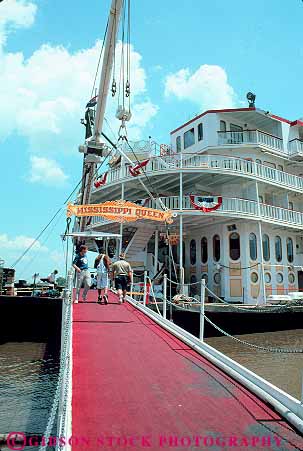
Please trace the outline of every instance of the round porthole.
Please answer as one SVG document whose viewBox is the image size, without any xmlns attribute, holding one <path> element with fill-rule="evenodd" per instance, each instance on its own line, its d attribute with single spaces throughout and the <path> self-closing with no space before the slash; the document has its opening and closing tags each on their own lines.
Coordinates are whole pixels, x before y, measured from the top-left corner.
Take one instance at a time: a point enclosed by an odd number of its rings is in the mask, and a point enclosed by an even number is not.
<svg viewBox="0 0 303 451">
<path fill-rule="evenodd" d="M 209 274 L 206 273 L 202 274 L 202 279 L 206 280 L 205 281 L 206 286 L 208 283 L 208 275 Z"/>
<path fill-rule="evenodd" d="M 277 273 L 276 278 L 277 283 L 279 283 L 279 284 L 283 282 L 283 274 L 281 273 Z"/>
<path fill-rule="evenodd" d="M 266 272 L 264 276 L 265 278 L 265 283 L 269 284 L 271 281 L 271 274 L 267 272 Z"/>
<path fill-rule="evenodd" d="M 221 278 L 220 273 L 215 273 L 214 276 L 214 280 L 215 284 L 220 284 Z"/>
<path fill-rule="evenodd" d="M 292 284 L 295 282 L 295 275 L 293 273 L 289 273 L 288 278 L 289 283 Z"/>
<path fill-rule="evenodd" d="M 251 275 L 251 282 L 253 283 L 257 283 L 258 281 L 259 276 L 258 275 L 256 272 L 252 272 Z"/>
</svg>

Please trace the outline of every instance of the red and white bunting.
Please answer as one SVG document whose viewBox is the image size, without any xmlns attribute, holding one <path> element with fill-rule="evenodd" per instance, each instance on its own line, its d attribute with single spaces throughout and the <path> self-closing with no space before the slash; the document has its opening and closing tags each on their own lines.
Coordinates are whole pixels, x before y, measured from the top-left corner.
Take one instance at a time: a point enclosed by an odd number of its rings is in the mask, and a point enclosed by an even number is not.
<svg viewBox="0 0 303 451">
<path fill-rule="evenodd" d="M 105 185 L 106 183 L 108 172 L 107 172 L 105 173 L 101 176 L 101 177 L 97 179 L 94 183 L 95 188 L 99 188 L 101 186 Z"/>
<path fill-rule="evenodd" d="M 210 212 L 218 209 L 222 204 L 222 197 L 220 196 L 208 196 L 190 195 L 190 201 L 193 206 L 196 210 L 200 210 L 204 212 Z"/>
<path fill-rule="evenodd" d="M 148 159 L 141 162 L 134 166 L 130 166 L 129 169 L 130 174 L 134 177 L 135 177 L 142 174 L 140 170 L 146 166 L 148 164 L 149 160 L 150 159 Z"/>
</svg>

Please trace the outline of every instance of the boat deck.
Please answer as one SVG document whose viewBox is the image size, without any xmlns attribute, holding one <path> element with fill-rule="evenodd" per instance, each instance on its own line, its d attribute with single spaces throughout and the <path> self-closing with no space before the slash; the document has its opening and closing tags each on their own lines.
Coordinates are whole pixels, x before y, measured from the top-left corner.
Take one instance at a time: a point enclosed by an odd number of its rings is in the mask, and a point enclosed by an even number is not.
<svg viewBox="0 0 303 451">
<path fill-rule="evenodd" d="M 224 450 L 265 449 L 269 451 L 303 449 L 303 438 L 277 413 L 256 396 L 181 341 L 163 329 L 130 304 L 118 304 L 116 296 L 110 292 L 108 305 L 96 304 L 97 292 L 90 290 L 87 303 L 74 304 L 73 322 L 72 435 L 78 439 L 73 442 L 72 449 L 112 449 L 135 450 L 145 449 L 160 450 L 172 448 L 178 450 L 201 449 Z"/>
</svg>

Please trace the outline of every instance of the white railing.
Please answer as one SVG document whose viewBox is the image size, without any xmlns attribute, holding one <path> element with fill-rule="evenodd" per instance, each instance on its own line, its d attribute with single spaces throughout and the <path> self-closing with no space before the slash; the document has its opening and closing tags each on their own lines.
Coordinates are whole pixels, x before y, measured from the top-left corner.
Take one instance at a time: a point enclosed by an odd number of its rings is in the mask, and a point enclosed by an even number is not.
<svg viewBox="0 0 303 451">
<path fill-rule="evenodd" d="M 298 139 L 294 139 L 288 143 L 288 147 L 290 156 L 296 155 L 300 155 L 303 156 L 303 141 Z"/>
<path fill-rule="evenodd" d="M 208 172 L 222 173 L 239 175 L 264 181 L 276 185 L 284 186 L 293 190 L 303 192 L 303 178 L 295 175 L 244 159 L 217 155 L 189 154 L 178 154 L 169 156 L 155 157 L 151 158 L 145 170 L 147 175 L 155 175 L 159 172 L 165 172 L 181 170 L 196 170 Z M 128 165 L 121 168 L 109 170 L 106 186 L 103 187 L 108 187 L 112 183 L 119 183 L 124 180 L 134 179 L 129 172 Z"/>
<path fill-rule="evenodd" d="M 252 144 L 259 144 L 278 151 L 284 153 L 283 143 L 283 139 L 274 136 L 259 130 L 245 130 L 243 131 L 238 131 L 218 132 L 218 145 L 229 145 Z"/>
<path fill-rule="evenodd" d="M 237 198 L 228 198 L 224 197 L 222 200 L 222 204 L 216 211 L 206 214 L 211 215 L 218 215 L 226 213 L 233 216 L 249 217 L 253 219 L 259 219 L 258 210 L 258 203 L 255 201 Z M 261 203 L 260 206 L 261 216 L 260 220 L 265 220 L 271 222 L 277 222 L 301 228 L 303 225 L 303 213 Z M 166 208 L 172 210 L 179 210 L 179 196 L 172 196 L 170 197 L 162 197 L 161 199 Z M 190 201 L 189 196 L 183 196 L 183 210 L 192 210 L 196 212 Z M 146 207 L 156 208 L 154 201 L 148 200 Z"/>
</svg>

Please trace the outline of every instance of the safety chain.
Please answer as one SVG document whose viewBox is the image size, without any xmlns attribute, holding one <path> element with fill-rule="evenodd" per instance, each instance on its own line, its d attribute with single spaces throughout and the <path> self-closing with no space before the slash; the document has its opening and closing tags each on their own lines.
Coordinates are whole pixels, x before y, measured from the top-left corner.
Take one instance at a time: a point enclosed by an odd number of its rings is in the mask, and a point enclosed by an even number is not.
<svg viewBox="0 0 303 451">
<path fill-rule="evenodd" d="M 303 353 L 303 349 L 299 348 L 293 348 L 265 347 L 253 344 L 233 336 L 222 329 L 214 323 L 204 314 L 204 319 L 208 322 L 216 329 L 224 335 L 244 345 L 246 345 L 255 349 L 264 351 L 268 352 L 285 353 L 295 353 L 293 354 Z M 168 300 L 167 299 L 167 303 L 170 304 L 175 305 L 175 304 Z M 181 307 L 179 307 L 185 311 L 187 310 Z"/>
<path fill-rule="evenodd" d="M 269 347 L 265 347 L 253 344 L 246 341 L 240 339 L 229 334 L 211 321 L 204 313 L 204 317 L 207 322 L 208 322 L 216 329 L 226 336 L 240 343 L 250 347 L 255 348 L 255 349 L 269 352 L 284 353 L 303 353 L 303 349 L 297 348 L 292 348 L 294 349 L 289 348 Z"/>
</svg>

